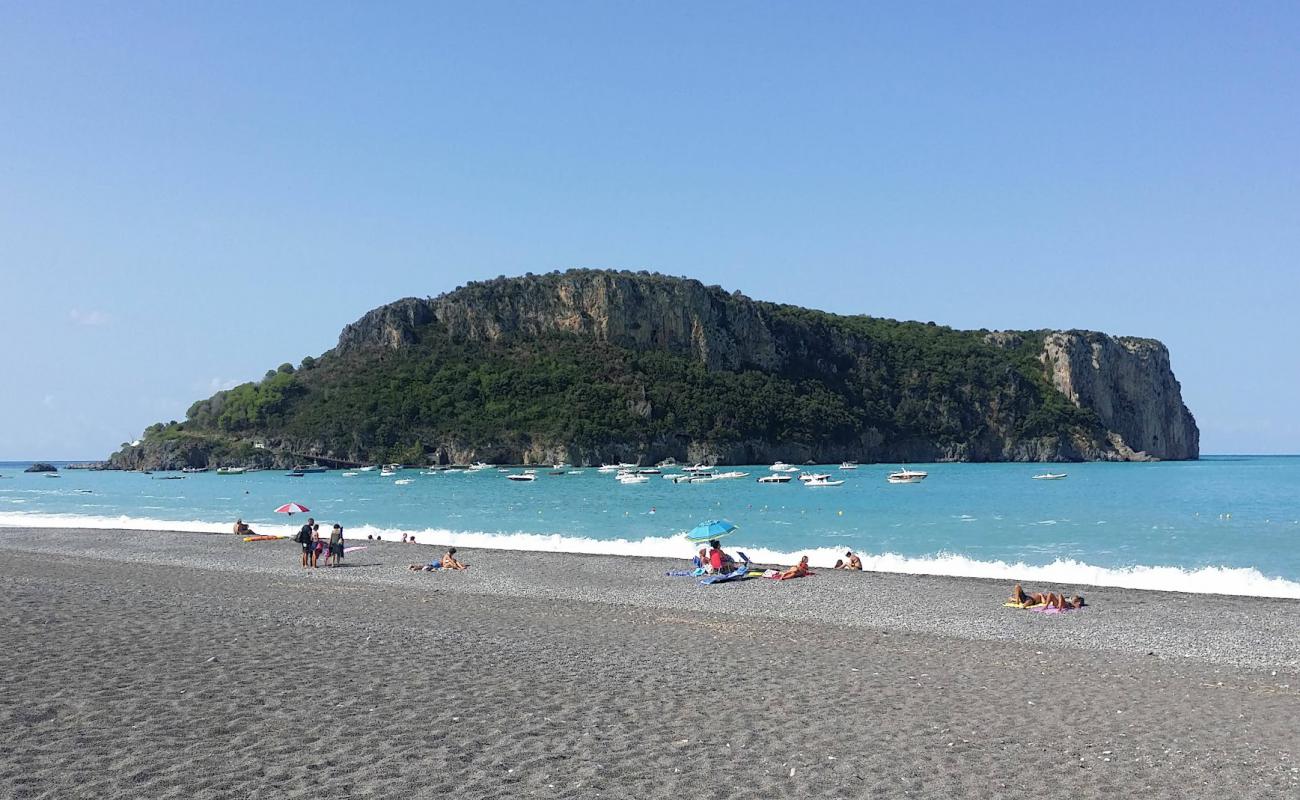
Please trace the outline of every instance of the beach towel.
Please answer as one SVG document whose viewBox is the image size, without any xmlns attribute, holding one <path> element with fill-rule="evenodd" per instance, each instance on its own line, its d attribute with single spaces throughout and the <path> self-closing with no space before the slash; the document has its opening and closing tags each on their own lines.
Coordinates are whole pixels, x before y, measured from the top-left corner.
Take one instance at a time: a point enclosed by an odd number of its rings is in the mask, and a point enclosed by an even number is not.
<svg viewBox="0 0 1300 800">
<path fill-rule="evenodd" d="M 1042 607 L 1046 604 L 1042 603 L 1026 604 L 1013 601 L 1008 601 L 1003 603 L 1004 608 L 1005 607 L 1020 609 L 1037 609 Z"/>
<path fill-rule="evenodd" d="M 1037 607 L 1033 608 L 1040 613 L 1045 614 L 1058 615 L 1063 613 L 1075 611 L 1080 609 L 1069 606 L 1064 608 L 1052 607 Z"/>
<path fill-rule="evenodd" d="M 242 538 L 244 542 L 253 542 L 277 540 L 284 537 L 269 535 L 254 535 Z"/>
<path fill-rule="evenodd" d="M 695 577 L 705 574 L 705 570 L 701 568 L 696 568 L 689 570 L 671 570 L 666 572 L 665 575 L 669 577 Z"/>
<path fill-rule="evenodd" d="M 742 566 L 728 573 L 713 575 L 698 582 L 702 585 L 710 585 L 738 580 L 747 577 L 749 571 L 747 566 Z"/>
</svg>

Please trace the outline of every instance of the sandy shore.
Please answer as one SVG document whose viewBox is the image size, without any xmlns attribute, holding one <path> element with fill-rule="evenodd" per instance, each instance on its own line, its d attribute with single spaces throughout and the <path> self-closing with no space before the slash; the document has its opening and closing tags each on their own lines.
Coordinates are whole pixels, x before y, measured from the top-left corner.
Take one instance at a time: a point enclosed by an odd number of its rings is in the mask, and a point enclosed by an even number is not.
<svg viewBox="0 0 1300 800">
<path fill-rule="evenodd" d="M 463 574 L 412 574 L 404 565 L 433 556 L 431 547 L 383 543 L 354 554 L 345 569 L 302 572 L 290 542 L 245 544 L 230 535 L 0 529 L 0 572 L 4 641 L 0 654 L 0 796 L 9 797 L 494 797 L 1082 797 L 1293 796 L 1300 788 L 1295 711 L 1300 705 L 1300 601 L 1184 595 L 1079 587 L 1094 605 L 1082 613 L 1053 617 L 1001 608 L 1005 585 L 976 580 L 824 572 L 803 581 L 706 587 L 662 573 L 680 564 L 658 560 L 496 552 L 465 553 L 474 568 Z"/>
</svg>

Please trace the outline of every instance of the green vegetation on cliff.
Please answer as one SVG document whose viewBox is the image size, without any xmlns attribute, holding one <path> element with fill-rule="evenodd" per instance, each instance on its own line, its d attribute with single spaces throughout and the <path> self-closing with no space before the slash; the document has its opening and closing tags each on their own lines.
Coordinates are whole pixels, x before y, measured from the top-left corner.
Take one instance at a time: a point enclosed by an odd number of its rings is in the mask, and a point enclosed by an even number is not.
<svg viewBox="0 0 1300 800">
<path fill-rule="evenodd" d="M 257 383 L 247 383 L 193 404 L 184 423 L 152 426 L 139 448 L 127 448 L 113 457 L 117 466 L 266 462 L 280 453 L 307 454 L 354 462 L 567 459 L 587 463 L 617 458 L 712 457 L 733 463 L 785 459 L 928 460 L 934 458 L 985 460 L 1089 457 L 1105 436 L 1094 411 L 1077 406 L 1052 387 L 1041 360 L 1044 332 L 992 335 L 926 324 L 835 314 L 753 301 L 678 279 L 584 272 L 475 285 L 434 301 L 406 301 L 378 310 L 347 330 L 339 347 L 294 369 L 286 363 Z M 583 310 L 604 325 L 633 331 L 652 322 L 605 318 L 611 313 L 650 316 L 663 292 L 703 292 L 703 311 L 690 319 L 689 335 L 729 345 L 758 325 L 766 365 L 745 362 L 759 346 L 743 340 L 732 368 L 720 368 L 681 345 L 646 346 L 581 330 L 511 328 L 504 321 L 487 336 L 454 321 L 479 312 L 492 325 L 506 316 L 499 296 L 508 295 L 512 314 L 525 302 L 541 303 L 536 317 L 545 319 L 550 288 L 561 297 L 570 283 L 594 298 Z M 701 332 L 716 317 L 733 327 Z M 610 300 L 614 290 L 637 295 Z"/>
</svg>

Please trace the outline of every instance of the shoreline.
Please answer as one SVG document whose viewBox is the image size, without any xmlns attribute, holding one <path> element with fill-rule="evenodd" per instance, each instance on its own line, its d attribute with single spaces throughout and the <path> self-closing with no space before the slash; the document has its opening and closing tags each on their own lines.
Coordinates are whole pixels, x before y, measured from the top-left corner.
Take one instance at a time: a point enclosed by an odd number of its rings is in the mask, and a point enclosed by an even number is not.
<svg viewBox="0 0 1300 800">
<path fill-rule="evenodd" d="M 1294 636 L 1300 601 L 1281 598 L 1183 593 L 1078 584 L 1027 584 L 1025 589 L 1084 594 L 1090 606 L 1080 611 L 1054 616 L 1002 607 L 1012 583 L 998 579 L 817 569 L 814 577 L 788 582 L 755 579 L 714 587 L 699 586 L 695 578 L 664 576 L 686 565 L 684 559 L 464 548 L 460 552 L 475 568 L 456 575 L 410 573 L 406 565 L 435 559 L 448 542 L 411 544 L 347 539 L 366 548 L 347 559 L 345 568 L 308 570 L 313 579 L 337 583 L 432 589 L 468 594 L 584 602 L 678 611 L 698 610 L 702 603 L 713 613 L 863 629 L 953 637 L 973 641 L 1015 641 L 1043 646 L 1189 660 L 1249 669 L 1300 671 L 1300 637 Z M 295 543 L 287 540 L 247 543 L 230 533 L 107 529 L 0 528 L 0 551 L 276 576 L 301 575 Z"/>
<path fill-rule="evenodd" d="M 948 577 L 1051 584 L 1065 584 L 1210 596 L 1300 599 L 1300 582 L 1266 576 L 1254 567 L 1205 566 L 1192 570 L 1176 566 L 1144 565 L 1125 567 L 1101 567 L 1061 557 L 1046 565 L 982 561 L 963 555 L 904 556 L 890 552 L 875 554 L 860 552 L 866 570 L 875 572 L 916 577 Z M 680 560 L 692 551 L 681 536 L 648 537 L 640 540 L 620 539 L 608 540 L 566 536 L 559 533 L 496 533 L 425 529 L 411 531 L 360 525 L 346 529 L 350 542 L 369 533 L 397 541 L 402 534 L 419 535 L 420 541 L 484 550 Z M 196 520 L 178 521 L 125 517 L 112 518 L 66 514 L 35 514 L 24 512 L 0 512 L 0 531 L 18 529 L 70 530 L 74 529 L 155 532 L 225 533 L 229 523 Z M 755 561 L 789 566 L 808 553 L 812 566 L 827 569 L 842 553 L 837 546 L 787 552 L 745 546 Z M 258 532 L 292 537 L 299 525 L 294 522 L 254 523 Z"/>
</svg>

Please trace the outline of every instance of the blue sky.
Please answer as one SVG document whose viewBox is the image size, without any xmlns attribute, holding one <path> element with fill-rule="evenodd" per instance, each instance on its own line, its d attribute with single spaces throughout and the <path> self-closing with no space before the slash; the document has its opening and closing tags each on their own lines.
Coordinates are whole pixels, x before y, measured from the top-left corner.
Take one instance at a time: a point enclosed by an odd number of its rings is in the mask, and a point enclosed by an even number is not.
<svg viewBox="0 0 1300 800">
<path fill-rule="evenodd" d="M 1163 339 L 1209 452 L 1300 452 L 1297 302 L 1300 298 L 1300 12 L 1294 4 L 1056 4 L 658 3 L 49 3 L 0 5 L 0 308 L 6 332 L 0 356 L 0 458 L 100 458 L 156 420 L 179 419 L 193 399 L 332 346 L 341 327 L 375 306 L 402 296 L 438 294 L 472 279 L 580 266 L 649 269 L 697 278 L 767 300 L 976 328 L 1087 328 Z"/>
</svg>

